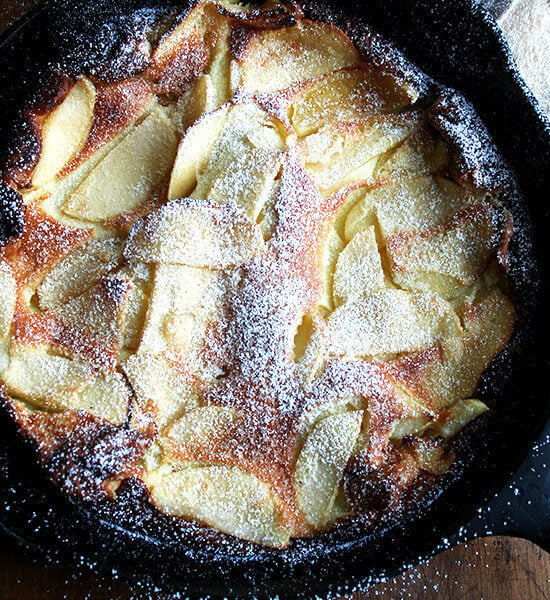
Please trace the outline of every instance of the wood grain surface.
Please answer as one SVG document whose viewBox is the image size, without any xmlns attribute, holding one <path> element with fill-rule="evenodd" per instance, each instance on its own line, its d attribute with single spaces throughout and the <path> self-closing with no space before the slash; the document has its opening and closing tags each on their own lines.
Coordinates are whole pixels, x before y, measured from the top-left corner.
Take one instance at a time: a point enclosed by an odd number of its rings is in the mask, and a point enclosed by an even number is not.
<svg viewBox="0 0 550 600">
<path fill-rule="evenodd" d="M 522 539 L 507 537 L 489 537 L 476 540 L 441 553 L 426 563 L 408 571 L 398 577 L 372 587 L 366 592 L 356 594 L 349 600 L 397 600 L 401 599 L 444 600 L 550 600 L 550 555 L 531 542 Z M 66 566 L 46 565 L 39 558 L 28 555 L 17 549 L 11 541 L 5 539 L 0 541 L 0 600 L 169 600 L 173 595 L 152 593 L 131 587 L 122 582 Z"/>
<path fill-rule="evenodd" d="M 371 587 L 367 592 L 355 594 L 354 600 L 377 598 L 383 600 L 397 600 L 403 598 L 433 600 L 539 600 L 550 599 L 550 555 L 526 540 L 506 537 L 491 537 L 473 541 L 442 553 L 422 565 L 384 583 Z M 156 594 L 133 588 L 117 580 L 67 566 L 47 564 L 39 557 L 21 551 L 11 539 L 0 537 L 0 600 L 168 600 L 171 596 Z M 39 0 L 0 0 L 0 32 L 37 4 Z"/>
</svg>

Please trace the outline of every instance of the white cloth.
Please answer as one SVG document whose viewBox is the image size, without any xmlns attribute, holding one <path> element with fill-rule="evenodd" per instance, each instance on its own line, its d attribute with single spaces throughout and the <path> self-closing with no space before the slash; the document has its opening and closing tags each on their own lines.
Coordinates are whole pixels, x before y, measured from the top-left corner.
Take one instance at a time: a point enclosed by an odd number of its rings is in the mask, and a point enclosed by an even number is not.
<svg viewBox="0 0 550 600">
<path fill-rule="evenodd" d="M 545 111 L 550 116 L 550 0 L 514 0 L 510 7 L 498 20 L 509 44 L 521 74 Z"/>
</svg>

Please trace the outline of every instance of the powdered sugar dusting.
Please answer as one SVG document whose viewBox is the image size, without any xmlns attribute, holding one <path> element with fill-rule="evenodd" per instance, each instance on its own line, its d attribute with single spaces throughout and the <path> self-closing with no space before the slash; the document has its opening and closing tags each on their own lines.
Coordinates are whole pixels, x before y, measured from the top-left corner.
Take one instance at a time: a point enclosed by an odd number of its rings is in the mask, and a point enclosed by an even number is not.
<svg viewBox="0 0 550 600">
<path fill-rule="evenodd" d="M 434 385 L 438 385 L 439 362 L 461 347 L 465 315 L 505 283 L 494 261 L 501 222 L 494 218 L 487 240 L 478 228 L 486 225 L 482 218 L 472 218 L 472 236 L 454 227 L 464 203 L 482 187 L 492 193 L 486 206 L 499 207 L 495 191 L 505 172 L 487 137 L 468 135 L 483 130 L 458 96 L 444 96 L 427 113 L 427 119 L 465 152 L 455 156 L 454 172 L 433 156 L 433 130 L 428 130 L 423 115 L 408 105 L 425 92 L 425 79 L 378 37 L 361 33 L 348 22 L 329 18 L 351 37 L 360 53 L 339 30 L 304 22 L 289 31 L 255 23 L 252 30 L 233 25 L 231 72 L 226 74 L 235 93 L 224 127 L 195 173 L 193 199 L 166 199 L 161 193 L 123 221 L 64 224 L 65 216 L 38 215 L 33 204 L 27 208 L 28 235 L 6 247 L 5 256 L 19 276 L 21 299 L 14 330 L 14 343 L 91 369 L 61 391 L 94 402 L 95 420 L 70 411 L 49 417 L 19 418 L 32 435 L 33 427 L 55 446 L 49 468 L 65 491 L 95 497 L 101 489 L 114 496 L 120 481 L 132 475 L 146 481 L 158 506 L 161 493 L 175 498 L 167 512 L 207 522 L 222 532 L 284 546 L 290 537 L 309 536 L 362 506 L 362 518 L 373 526 L 404 510 L 404 491 L 423 487 L 429 450 L 443 472 L 450 461 L 436 450 L 451 412 L 434 413 L 393 362 L 412 352 L 444 347 L 436 356 Z M 169 111 L 176 101 L 148 70 L 144 79 L 98 85 L 100 100 L 90 138 L 67 172 L 140 120 L 156 92 Z M 316 125 L 304 132 L 293 131 L 293 104 L 304 86 L 341 81 L 325 76 L 362 60 L 370 62 L 359 70 L 381 76 L 374 89 L 360 83 L 349 97 L 350 107 L 328 111 L 331 139 L 322 148 Z M 220 513 L 220 501 L 198 511 L 195 487 L 186 488 L 181 482 L 200 481 L 211 497 L 217 496 L 206 470 L 213 465 L 235 482 L 235 490 L 246 491 L 250 473 L 261 481 L 262 491 L 247 518 L 247 527 L 272 528 L 261 539 Z M 326 290 L 322 268 L 329 231 L 352 256 L 342 275 L 359 281 L 349 294 L 332 297 L 335 311 L 317 305 Z M 177 428 L 190 413 L 215 408 L 226 410 L 238 424 L 202 437 L 199 417 L 191 426 L 193 444 L 172 460 L 163 445 L 170 436 L 177 456 Z M 149 64 L 151 50 L 142 38 L 151 14 L 139 14 L 132 61 L 122 54 L 102 74 L 110 82 L 120 70 L 133 75 Z M 37 307 L 33 295 L 37 283 L 81 263 L 87 285 L 70 276 L 66 297 Z M 469 280 L 449 283 L 450 258 L 473 240 L 485 250 Z M 318 469 L 318 484 L 336 479 L 336 489 L 323 489 L 324 502 L 313 521 L 307 519 L 301 492 L 309 487 L 304 477 Z M 118 254 L 80 263 L 77 254 L 91 235 L 126 244 L 123 261 Z M 436 171 L 465 185 L 454 196 L 444 184 L 431 196 L 407 184 Z M 441 273 L 411 253 L 411 263 L 399 262 L 399 245 L 424 239 L 424 254 L 443 253 Z M 318 423 L 342 413 L 353 413 L 354 436 L 340 439 L 336 429 Z M 362 261 L 360 236 L 368 227 L 376 249 L 376 261 Z M 129 406 L 123 425 L 109 418 L 115 395 Z M 65 418 L 74 421 L 65 450 L 54 443 Z M 24 382 L 7 390 L 40 409 Z M 370 192 L 402 185 L 401 192 L 371 203 Z M 449 244 L 433 242 L 434 229 L 459 231 Z M 498 350 L 506 344 L 508 328 L 494 318 Z M 319 430 L 319 454 L 311 458 L 301 452 Z M 382 480 L 390 497 L 382 508 L 372 489 Z M 136 372 L 123 366 L 128 358 L 138 357 Z M 199 112 L 209 112 L 208 102 L 197 95 Z M 171 67 L 177 71 L 189 57 L 182 54 Z M 378 269 L 377 277 L 360 279 L 366 269 Z M 350 192 L 363 188 L 366 195 L 350 200 Z M 207 68 L 209 57 L 201 55 L 200 68 Z M 358 246 L 356 258 L 349 249 L 354 239 Z M 306 14 L 328 20 L 306 6 Z M 177 279 L 171 287 L 159 274 Z M 25 196 L 39 205 L 41 196 Z M 263 76 L 256 68 L 265 59 Z M 296 464 L 308 464 L 297 475 Z M 398 423 L 405 433 L 395 437 Z M 216 286 L 204 283 L 215 276 Z"/>
</svg>

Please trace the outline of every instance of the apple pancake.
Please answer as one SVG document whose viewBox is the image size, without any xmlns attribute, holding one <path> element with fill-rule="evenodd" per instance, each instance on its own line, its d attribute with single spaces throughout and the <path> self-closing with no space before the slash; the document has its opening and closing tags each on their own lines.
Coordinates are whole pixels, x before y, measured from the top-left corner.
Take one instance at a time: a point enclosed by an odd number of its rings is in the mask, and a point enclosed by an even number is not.
<svg viewBox="0 0 550 600">
<path fill-rule="evenodd" d="M 454 442 L 468 423 L 488 410 L 477 390 L 480 378 L 513 335 L 515 313 L 507 279 L 507 248 L 514 229 L 503 191 L 479 175 L 484 165 L 469 162 L 478 137 L 462 98 L 435 85 L 386 44 L 304 4 L 272 0 L 255 7 L 228 0 L 200 0 L 152 28 L 147 45 L 139 47 L 141 68 L 123 77 L 66 74 L 54 97 L 28 113 L 40 151 L 6 163 L 0 190 L 2 217 L 18 227 L 0 227 L 0 375 L 2 403 L 25 437 L 33 441 L 44 470 L 64 492 L 88 501 L 115 501 L 122 481 L 137 479 L 158 511 L 255 543 L 283 549 L 299 537 L 312 536 L 358 514 L 376 526 L 404 510 L 412 492 L 436 485 L 454 463 Z"/>
</svg>

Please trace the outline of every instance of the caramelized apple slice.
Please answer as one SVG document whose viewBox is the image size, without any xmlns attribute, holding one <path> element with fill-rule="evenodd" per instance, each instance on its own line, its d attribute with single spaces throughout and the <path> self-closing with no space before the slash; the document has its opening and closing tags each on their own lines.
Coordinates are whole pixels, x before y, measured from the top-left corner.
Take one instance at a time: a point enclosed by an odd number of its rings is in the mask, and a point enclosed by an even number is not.
<svg viewBox="0 0 550 600">
<path fill-rule="evenodd" d="M 383 113 L 388 113 L 413 102 L 418 98 L 418 91 L 413 89 L 411 85 L 379 70 L 375 70 L 364 63 L 329 73 L 304 84 L 293 98 L 289 107 L 291 123 L 299 137 L 307 136 L 326 124 L 337 122 L 348 122 L 353 120 L 362 119 Z"/>
<path fill-rule="evenodd" d="M 464 332 L 462 336 L 450 336 L 439 345 L 428 349 L 421 353 L 403 357 L 391 364 L 390 371 L 416 402 L 433 410 L 440 410 L 456 402 L 474 394 L 482 374 L 494 358 L 507 344 L 512 334 L 514 323 L 514 309 L 510 300 L 500 291 L 492 290 L 488 295 L 468 310 L 463 316 Z"/>
<path fill-rule="evenodd" d="M 90 366 L 82 362 L 44 353 L 42 350 L 18 345 L 12 346 L 9 366 L 3 374 L 4 384 L 8 393 L 23 398 L 32 404 L 48 409 L 65 408 L 75 401 L 82 389 L 93 379 L 93 371 Z"/>
<path fill-rule="evenodd" d="M 42 132 L 40 159 L 32 175 L 32 186 L 42 186 L 52 181 L 63 168 L 77 153 L 85 143 L 91 128 L 96 95 L 95 86 L 86 78 L 82 78 L 73 86 L 63 102 L 54 109 L 44 120 L 42 124 Z"/>
<path fill-rule="evenodd" d="M 142 406 L 150 408 L 161 431 L 165 429 L 173 420 L 184 412 L 195 408 L 199 405 L 200 391 L 196 382 L 176 361 L 165 354 L 150 354 L 143 352 L 139 352 L 126 360 L 122 366 Z"/>
<path fill-rule="evenodd" d="M 246 102 L 235 105 L 229 112 L 228 117 L 212 149 L 210 158 L 197 177 L 197 186 L 191 197 L 212 199 L 221 203 L 231 199 L 255 222 L 273 187 L 275 178 L 281 166 L 285 141 L 281 125 L 254 102 Z"/>
<path fill-rule="evenodd" d="M 208 456 L 214 463 L 216 459 L 218 445 L 232 435 L 241 418 L 237 411 L 227 408 L 215 406 L 205 406 L 187 412 L 175 421 L 161 441 L 164 452 L 164 456 L 170 464 L 179 464 L 191 461 L 199 461 Z"/>
<path fill-rule="evenodd" d="M 80 295 L 96 284 L 103 277 L 117 268 L 122 258 L 123 240 L 118 238 L 109 238 L 105 239 L 94 239 L 70 253 L 51 270 L 46 275 L 37 290 L 40 308 L 44 310 L 57 307 Z"/>
<path fill-rule="evenodd" d="M 399 182 L 395 184 L 378 188 L 368 194 L 373 196 L 371 200 L 376 206 L 377 214 L 384 236 L 405 232 L 416 232 L 425 231 L 443 225 L 460 210 L 473 203 L 474 199 L 472 193 L 453 182 L 442 177 L 425 176 Z"/>
<path fill-rule="evenodd" d="M 67 403 L 67 408 L 74 410 L 83 410 L 93 415 L 101 418 L 114 424 L 119 425 L 126 421 L 131 397 L 130 390 L 124 378 L 118 373 L 104 375 L 98 375 Z"/>
<path fill-rule="evenodd" d="M 380 254 L 377 245 L 374 227 L 370 227 L 355 236 L 345 247 L 338 257 L 334 277 L 334 296 L 337 304 L 342 304 L 351 298 L 360 296 L 383 288 L 385 284 Z"/>
<path fill-rule="evenodd" d="M 382 180 L 393 182 L 402 179 L 443 172 L 447 169 L 449 161 L 448 151 L 441 137 L 431 128 L 427 125 L 423 124 L 385 159 L 377 168 L 376 177 Z"/>
<path fill-rule="evenodd" d="M 17 295 L 17 285 L 11 268 L 7 263 L 0 261 L 0 342 L 6 339 L 9 335 L 16 305 Z"/>
<path fill-rule="evenodd" d="M 230 109 L 230 105 L 224 105 L 215 111 L 204 115 L 186 132 L 180 143 L 176 160 L 173 166 L 169 188 L 168 197 L 171 200 L 188 196 L 195 188 L 198 174 L 202 171 L 208 162 L 214 146 L 225 123 Z"/>
<path fill-rule="evenodd" d="M 125 258 L 130 261 L 174 263 L 198 267 L 204 267 L 220 269 L 245 263 L 262 250 L 264 243 L 259 229 L 232 203 L 219 204 L 208 200 L 181 199 L 172 201 L 145 216 L 132 227 L 124 253 Z"/>
<path fill-rule="evenodd" d="M 260 31 L 248 30 L 238 30 L 232 48 L 239 67 L 238 71 L 233 74 L 233 87 L 251 93 L 265 92 L 283 89 L 295 82 L 311 78 L 359 62 L 359 54 L 348 37 L 339 30 L 328 25 L 301 20 L 295 26 L 281 29 Z"/>
<path fill-rule="evenodd" d="M 394 282 L 401 287 L 407 289 L 432 290 L 448 297 L 459 287 L 470 285 L 480 278 L 495 254 L 499 231 L 499 225 L 495 208 L 486 202 L 472 206 L 456 215 L 443 226 L 414 234 L 406 233 L 393 235 L 386 239 L 386 249 L 391 261 L 391 271 Z"/>
<path fill-rule="evenodd" d="M 329 317 L 327 322 L 328 350 L 337 356 L 356 357 L 365 357 L 414 351 L 432 346 L 437 340 L 443 337 L 460 332 L 460 323 L 451 306 L 438 296 L 427 293 L 409 293 L 401 290 L 385 289 L 357 298 L 353 298 L 337 309 Z"/>
<path fill-rule="evenodd" d="M 107 155 L 78 187 L 63 207 L 63 211 L 70 216 L 90 221 L 105 221 L 122 214 L 132 212 L 146 202 L 160 186 L 166 183 L 176 154 L 177 138 L 162 109 L 157 107 L 116 146 Z"/>
<path fill-rule="evenodd" d="M 219 14 L 214 5 L 208 2 L 199 2 L 176 26 L 172 28 L 162 37 L 153 54 L 151 64 L 147 72 L 147 76 L 154 80 L 164 93 L 182 93 L 192 80 L 201 74 L 208 64 L 214 47 L 221 37 L 228 35 L 229 22 Z"/>
<path fill-rule="evenodd" d="M 300 508 L 308 522 L 315 528 L 320 528 L 325 525 L 329 516 L 338 491 L 345 467 L 351 455 L 361 428 L 363 411 L 354 411 L 334 415 L 323 419 L 316 424 L 308 436 L 297 460 L 295 476 L 297 487 L 297 497 Z"/>
<path fill-rule="evenodd" d="M 439 435 L 446 439 L 454 437 L 463 427 L 476 418 L 490 409 L 481 401 L 474 399 L 466 399 L 457 402 L 447 410 L 441 418 L 430 424 L 430 432 L 434 434 Z"/>
<path fill-rule="evenodd" d="M 146 481 L 149 486 L 153 503 L 165 513 L 196 520 L 228 534 L 263 545 L 279 548 L 283 548 L 288 544 L 289 536 L 282 523 L 281 512 L 269 486 L 253 475 L 235 467 L 225 466 L 207 466 L 196 468 L 190 468 L 166 474 L 150 474 Z"/>
<path fill-rule="evenodd" d="M 128 279 L 120 276 L 107 276 L 82 295 L 70 300 L 58 308 L 43 313 L 31 314 L 20 325 L 17 332 L 18 339 L 22 342 L 32 344 L 47 343 L 74 357 L 78 357 L 90 363 L 98 370 L 113 372 L 116 364 L 123 337 L 122 332 L 123 316 L 129 285 Z"/>
<path fill-rule="evenodd" d="M 97 91 L 92 124 L 87 140 L 74 159 L 70 161 L 61 174 L 64 177 L 77 168 L 96 154 L 104 154 L 99 151 L 115 139 L 114 145 L 123 138 L 131 126 L 144 117 L 154 104 L 155 94 L 151 82 L 139 78 L 125 80 L 98 87 Z"/>
<path fill-rule="evenodd" d="M 6 247 L 4 254 L 6 261 L 10 266 L 17 281 L 20 285 L 35 286 L 64 256 L 83 244 L 93 235 L 91 230 L 72 227 L 66 225 L 52 218 L 36 205 L 31 204 L 25 208 L 25 230 L 16 243 Z"/>
<path fill-rule="evenodd" d="M 148 309 L 152 275 L 150 265 L 139 263 L 134 263 L 131 267 L 123 270 L 122 274 L 128 277 L 130 285 L 124 309 L 123 320 L 123 345 L 125 349 L 136 350 L 140 343 Z"/>
<path fill-rule="evenodd" d="M 324 284 L 324 294 L 318 303 L 328 311 L 333 310 L 334 306 L 333 290 L 335 266 L 339 255 L 344 248 L 345 244 L 335 230 L 330 229 L 323 251 L 321 262 L 321 266 Z"/>
<path fill-rule="evenodd" d="M 371 179 L 379 156 L 407 138 L 416 127 L 419 116 L 412 113 L 403 115 L 386 115 L 348 123 L 326 124 L 315 133 L 303 139 L 299 144 L 307 170 L 323 193 L 328 194 L 347 184 L 360 181 L 367 181 Z"/>
</svg>

